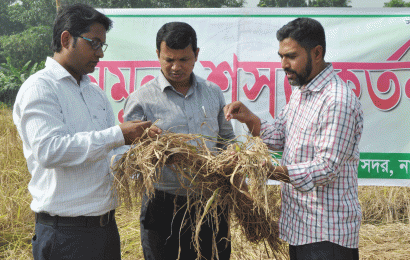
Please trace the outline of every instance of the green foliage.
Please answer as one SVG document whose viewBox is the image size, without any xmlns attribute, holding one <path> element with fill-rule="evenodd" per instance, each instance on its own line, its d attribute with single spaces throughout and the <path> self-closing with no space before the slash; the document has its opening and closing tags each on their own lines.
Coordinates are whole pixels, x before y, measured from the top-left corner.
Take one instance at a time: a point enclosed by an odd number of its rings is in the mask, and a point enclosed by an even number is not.
<svg viewBox="0 0 410 260">
<path fill-rule="evenodd" d="M 11 0 L 7 1 L 8 0 L 2 0 L 4 1 L 0 1 L 0 22 L 1 26 L 0 27 L 0 35 L 5 35 L 12 34 L 16 32 L 18 32 L 24 29 L 24 25 L 16 21 L 14 21 L 10 15 L 10 11 L 15 9 L 15 5 L 10 5 Z"/>
<path fill-rule="evenodd" d="M 2 26 L 0 28 L 0 35 L 10 35 L 21 32 L 32 27 L 45 26 L 51 26 L 55 17 L 56 11 L 55 4 L 55 0 L 0 0 L 0 21 Z"/>
<path fill-rule="evenodd" d="M 13 21 L 21 23 L 25 25 L 25 30 L 31 27 L 44 26 L 51 26 L 55 18 L 56 14 L 56 9 L 55 0 L 18 0 L 14 6 L 14 8 L 10 8 L 10 16 Z"/>
<path fill-rule="evenodd" d="M 5 0 L 0 0 L 0 22 L 2 25 L 0 28 L 0 63 L 6 62 L 6 56 L 11 58 L 10 63 L 15 67 L 20 68 L 29 61 L 39 62 L 45 59 L 47 55 L 51 55 L 50 45 L 52 36 L 52 32 L 51 27 L 56 14 L 55 4 L 55 0 Z"/>
<path fill-rule="evenodd" d="M 46 57 L 52 55 L 50 47 L 52 35 L 52 31 L 51 27 L 45 26 L 40 26 L 36 27 L 32 27 L 20 33 L 8 36 L 4 36 L 0 37 L 0 56 L 2 57 L 1 62 L 5 62 L 5 57 L 11 57 L 11 64 L 16 67 L 21 67 L 29 61 L 38 62 L 44 61 Z"/>
<path fill-rule="evenodd" d="M 351 1 L 349 0 L 312 0 L 314 1 L 309 0 L 308 5 L 310 7 L 352 7 L 348 5 Z"/>
<path fill-rule="evenodd" d="M 20 68 L 13 66 L 11 62 L 11 58 L 9 56 L 6 63 L 1 64 L 0 77 L 0 102 L 1 102 L 7 105 L 11 105 L 13 104 L 18 91 L 20 87 L 28 77 L 44 67 L 45 61 L 39 63 L 35 63 L 34 65 L 30 67 L 31 60 L 29 61 Z"/>
<path fill-rule="evenodd" d="M 260 0 L 258 7 L 351 7 L 347 4 L 350 4 L 351 0 L 308 0 L 310 1 L 302 0 Z"/>
<path fill-rule="evenodd" d="M 259 4 L 256 6 L 261 7 L 306 7 L 306 1 L 304 0 L 260 0 Z"/>
<path fill-rule="evenodd" d="M 84 3 L 92 6 L 96 8 L 144 8 L 151 7 L 151 0 L 61 0 L 61 7 L 63 7 L 76 3 Z"/>
<path fill-rule="evenodd" d="M 245 1 L 243 0 L 190 0 L 186 1 L 180 1 L 186 5 L 180 7 L 193 8 L 211 8 L 232 7 L 243 7 L 243 5 Z"/>
<path fill-rule="evenodd" d="M 65 0 L 62 5 L 66 5 L 78 2 L 86 3 L 92 6 L 102 8 L 202 8 L 206 7 L 210 8 L 231 7 L 243 7 L 245 0 Z"/>
<path fill-rule="evenodd" d="M 384 3 L 384 7 L 410 7 L 410 2 L 406 2 L 402 0 L 390 0 L 390 2 L 388 2 Z"/>
</svg>

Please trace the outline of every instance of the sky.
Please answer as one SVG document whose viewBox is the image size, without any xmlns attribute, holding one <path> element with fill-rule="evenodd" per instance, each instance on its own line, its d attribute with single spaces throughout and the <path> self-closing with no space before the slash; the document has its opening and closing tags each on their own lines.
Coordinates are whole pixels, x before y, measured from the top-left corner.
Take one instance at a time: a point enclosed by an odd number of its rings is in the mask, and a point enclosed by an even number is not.
<svg viewBox="0 0 410 260">
<path fill-rule="evenodd" d="M 350 5 L 354 8 L 381 8 L 383 7 L 385 2 L 389 2 L 391 0 L 351 0 Z M 259 0 L 246 0 L 247 4 L 246 3 L 245 7 L 257 7 L 257 5 L 259 2 Z M 405 0 L 405 2 L 408 2 L 408 0 Z"/>
</svg>

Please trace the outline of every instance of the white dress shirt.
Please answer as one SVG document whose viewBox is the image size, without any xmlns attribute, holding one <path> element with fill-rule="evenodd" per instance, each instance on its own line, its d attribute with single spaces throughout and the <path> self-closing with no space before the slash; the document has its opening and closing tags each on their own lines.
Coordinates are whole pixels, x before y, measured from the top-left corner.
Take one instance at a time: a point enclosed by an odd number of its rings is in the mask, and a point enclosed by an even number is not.
<svg viewBox="0 0 410 260">
<path fill-rule="evenodd" d="M 112 186 L 114 177 L 110 173 L 110 159 L 112 155 L 124 152 L 124 138 L 120 127 L 115 125 L 115 120 L 112 108 L 104 92 L 86 76 L 82 77 L 80 84 L 57 62 L 51 58 L 47 58 L 46 68 L 36 73 L 27 79 L 21 87 L 16 98 L 13 111 L 13 119 L 23 142 L 24 155 L 27 161 L 28 169 L 32 176 L 28 188 L 33 198 L 31 209 L 35 212 L 46 212 L 51 215 L 68 216 L 95 216 L 104 214 L 116 207 L 116 197 Z"/>
</svg>

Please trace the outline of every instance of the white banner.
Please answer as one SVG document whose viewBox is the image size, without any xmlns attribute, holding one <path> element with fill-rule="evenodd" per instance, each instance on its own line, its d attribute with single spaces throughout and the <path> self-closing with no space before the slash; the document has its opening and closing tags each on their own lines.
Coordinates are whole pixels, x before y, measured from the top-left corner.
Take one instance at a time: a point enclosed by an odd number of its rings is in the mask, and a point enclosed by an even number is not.
<svg viewBox="0 0 410 260">
<path fill-rule="evenodd" d="M 365 120 L 364 131 L 360 145 L 361 161 L 359 168 L 360 183 L 367 185 L 410 185 L 410 139 L 408 134 L 410 127 L 410 54 L 406 54 L 410 46 L 410 14 L 407 9 L 385 8 L 379 9 L 322 8 L 224 8 L 220 9 L 104 9 L 100 10 L 114 21 L 113 29 L 107 34 L 108 49 L 91 77 L 107 94 L 118 117 L 118 122 L 122 122 L 122 110 L 125 98 L 136 89 L 157 75 L 160 69 L 156 54 L 156 33 L 164 23 L 175 21 L 187 22 L 197 31 L 199 57 L 194 70 L 195 74 L 218 84 L 223 92 L 227 103 L 240 100 L 259 116 L 269 121 L 275 116 L 286 103 L 292 90 L 281 67 L 278 52 L 279 43 L 276 38 L 276 31 L 286 23 L 298 17 L 311 17 L 321 22 L 325 29 L 327 45 L 325 60 L 332 63 L 339 76 L 351 87 L 363 104 Z M 246 134 L 246 127 L 237 122 L 233 122 L 236 135 Z"/>
</svg>

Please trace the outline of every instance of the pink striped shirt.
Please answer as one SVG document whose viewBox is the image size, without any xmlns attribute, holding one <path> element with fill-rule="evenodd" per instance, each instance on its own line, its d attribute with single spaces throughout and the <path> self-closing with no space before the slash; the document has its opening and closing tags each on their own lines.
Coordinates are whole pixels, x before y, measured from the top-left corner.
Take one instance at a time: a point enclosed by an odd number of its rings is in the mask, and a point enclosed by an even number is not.
<svg viewBox="0 0 410 260">
<path fill-rule="evenodd" d="M 271 124 L 262 120 L 261 136 L 265 143 L 273 150 L 283 150 L 281 164 L 288 167 L 291 184 L 282 184 L 282 211 L 279 224 L 281 238 L 292 245 L 300 245 L 324 241 L 329 241 L 350 248 L 358 248 L 361 217 L 361 209 L 358 198 L 358 183 L 357 179 L 359 159 L 359 143 L 363 129 L 363 114 L 361 104 L 353 92 L 335 73 L 331 64 L 318 75 L 302 90 L 297 88 L 293 91 L 289 102 Z"/>
</svg>

